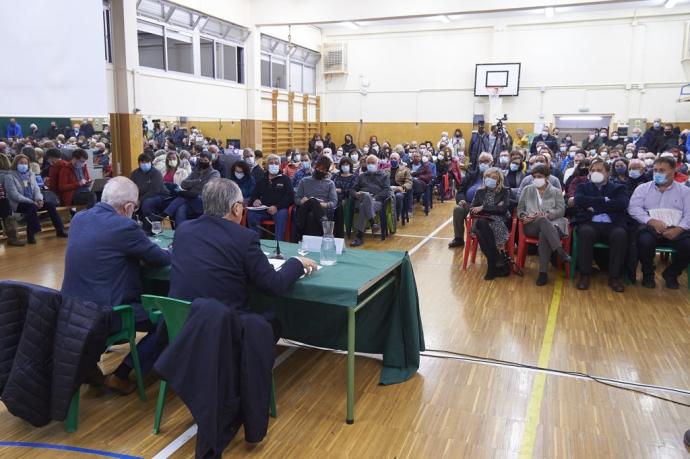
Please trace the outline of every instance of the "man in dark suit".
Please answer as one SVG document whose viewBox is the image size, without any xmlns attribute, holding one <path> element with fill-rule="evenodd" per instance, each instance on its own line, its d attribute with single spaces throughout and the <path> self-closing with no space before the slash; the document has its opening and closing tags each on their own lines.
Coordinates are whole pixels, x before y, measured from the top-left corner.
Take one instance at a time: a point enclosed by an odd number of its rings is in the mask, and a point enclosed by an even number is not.
<svg viewBox="0 0 690 459">
<path fill-rule="evenodd" d="M 248 297 L 248 284 L 276 296 L 282 295 L 304 274 L 310 274 L 317 269 L 315 262 L 306 258 L 294 257 L 287 260 L 278 272 L 274 269 L 261 249 L 259 235 L 254 231 L 240 225 L 243 211 L 243 198 L 240 188 L 230 179 L 215 179 L 205 185 L 202 194 L 204 213 L 201 217 L 181 225 L 177 231 L 173 242 L 174 254 L 170 279 L 169 297 L 190 301 L 200 298 L 213 298 L 232 307 L 245 308 Z"/>
<path fill-rule="evenodd" d="M 158 345 L 154 326 L 139 303 L 142 290 L 140 267 L 141 261 L 153 267 L 163 267 L 170 264 L 170 254 L 149 240 L 143 231 L 131 218 L 138 205 L 138 190 L 136 185 L 126 177 L 114 177 L 105 185 L 102 196 L 102 202 L 90 209 L 76 214 L 70 225 L 70 238 L 66 249 L 64 277 L 61 291 L 64 295 L 94 302 L 99 305 L 111 307 L 129 303 L 134 309 L 137 330 L 150 332 L 138 345 L 142 371 L 146 373 L 151 369 L 161 350 Z M 132 367 L 131 360 L 129 356 L 117 370 L 105 380 L 106 385 L 123 393 L 130 393 L 135 387 L 128 377 Z M 119 316 L 113 315 L 111 333 L 118 332 L 121 328 Z"/>
</svg>

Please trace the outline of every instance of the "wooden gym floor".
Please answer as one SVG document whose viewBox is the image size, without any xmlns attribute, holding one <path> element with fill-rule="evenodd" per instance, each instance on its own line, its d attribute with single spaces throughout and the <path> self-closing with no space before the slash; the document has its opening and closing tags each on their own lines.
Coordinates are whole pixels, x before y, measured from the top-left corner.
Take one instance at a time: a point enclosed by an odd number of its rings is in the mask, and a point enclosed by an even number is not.
<svg viewBox="0 0 690 459">
<path fill-rule="evenodd" d="M 404 384 L 378 387 L 379 361 L 359 356 L 356 365 L 356 423 L 348 426 L 344 423 L 346 358 L 341 354 L 305 349 L 287 351 L 275 371 L 278 399 L 278 418 L 271 421 L 267 438 L 256 446 L 245 445 L 241 431 L 226 452 L 225 457 L 329 457 L 500 458 L 511 457 L 568 458 L 678 458 L 689 457 L 681 438 L 690 425 L 690 408 L 579 378 L 482 363 L 424 357 L 417 375 Z M 462 249 L 448 250 L 447 243 L 452 236 L 451 203 L 437 204 L 427 218 L 418 208 L 410 224 L 384 242 L 367 235 L 364 248 L 380 250 L 410 250 L 417 280 L 427 349 L 450 351 L 685 390 L 690 389 L 690 295 L 683 275 L 679 291 L 666 290 L 661 279 L 655 291 L 629 285 L 624 294 L 615 294 L 607 287 L 605 275 L 596 276 L 589 292 L 576 291 L 573 282 L 560 280 L 553 270 L 547 287 L 534 286 L 536 256 L 529 257 L 525 276 L 483 282 L 484 262 L 482 257 L 464 273 L 461 269 Z M 65 445 L 151 458 L 163 450 L 172 451 L 194 422 L 179 398 L 170 395 L 159 436 L 151 433 L 157 384 L 148 387 L 148 402 L 140 402 L 135 393 L 125 398 L 83 386 L 80 430 L 67 435 L 59 422 L 37 429 L 9 414 L 0 403 L 0 441 L 29 442 Z M 33 248 L 0 248 L 0 278 L 23 280 L 59 289 L 62 278 L 65 241 L 46 233 Z M 0 457 L 75 457 L 73 452 L 0 446 Z M 195 438 L 180 446 L 171 457 L 193 457 Z M 690 397 L 659 390 L 644 389 L 688 404 Z M 124 353 L 114 352 L 103 359 L 105 368 L 113 368 Z"/>
</svg>

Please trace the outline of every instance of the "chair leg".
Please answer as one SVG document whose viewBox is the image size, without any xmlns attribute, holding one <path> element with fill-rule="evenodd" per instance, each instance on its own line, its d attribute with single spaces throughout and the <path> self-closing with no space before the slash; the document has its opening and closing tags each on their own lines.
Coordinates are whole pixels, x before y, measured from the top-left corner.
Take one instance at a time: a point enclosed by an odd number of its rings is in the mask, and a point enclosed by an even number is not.
<svg viewBox="0 0 690 459">
<path fill-rule="evenodd" d="M 78 431 L 79 416 L 80 394 L 80 388 L 77 388 L 74 394 L 70 403 L 68 411 L 67 416 L 64 422 L 64 428 L 66 432 L 71 433 Z"/>
<path fill-rule="evenodd" d="M 158 397 L 156 405 L 153 433 L 157 435 L 160 431 L 160 426 L 162 418 L 163 410 L 165 402 L 167 389 L 167 381 L 163 380 L 160 381 Z"/>
<path fill-rule="evenodd" d="M 526 260 L 526 255 L 527 243 L 521 238 L 518 243 L 518 245 L 517 264 L 519 268 L 524 269 L 525 264 Z"/>
<path fill-rule="evenodd" d="M 578 243 L 577 238 L 576 231 L 573 227 L 572 233 L 571 240 L 572 251 L 571 249 L 571 262 L 569 267 L 570 271 L 570 278 L 573 279 L 575 278 L 577 267 L 577 247 Z"/>
<path fill-rule="evenodd" d="M 270 416 L 277 419 L 276 391 L 275 388 L 275 379 L 276 378 L 272 377 L 271 389 L 270 394 Z"/>
<path fill-rule="evenodd" d="M 133 329 L 129 336 L 130 352 L 134 367 L 138 391 L 139 397 L 142 401 L 147 401 L 143 380 L 143 376 L 141 368 L 139 359 L 138 350 L 136 346 L 136 333 Z"/>
<path fill-rule="evenodd" d="M 471 257 L 472 264 L 476 264 L 476 258 L 478 246 L 478 240 L 475 238 L 471 238 L 472 254 L 472 259 Z"/>
</svg>

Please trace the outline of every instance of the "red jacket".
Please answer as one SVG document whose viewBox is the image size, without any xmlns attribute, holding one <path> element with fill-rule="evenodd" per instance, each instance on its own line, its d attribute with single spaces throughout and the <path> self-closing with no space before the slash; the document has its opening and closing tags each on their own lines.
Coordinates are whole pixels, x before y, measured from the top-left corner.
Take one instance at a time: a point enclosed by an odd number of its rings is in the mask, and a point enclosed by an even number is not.
<svg viewBox="0 0 690 459">
<path fill-rule="evenodd" d="M 59 175 L 62 168 L 69 164 L 67 161 L 60 159 L 49 167 L 49 176 L 46 184 L 49 190 L 53 191 L 54 193 L 59 194 Z"/>
<path fill-rule="evenodd" d="M 65 162 L 65 164 L 60 168 L 59 175 L 58 188 L 62 205 L 66 206 L 70 206 L 74 195 L 76 191 L 80 186 L 77 179 L 73 163 L 69 162 Z M 82 168 L 84 180 L 90 181 L 90 178 L 87 166 L 85 164 Z"/>
</svg>

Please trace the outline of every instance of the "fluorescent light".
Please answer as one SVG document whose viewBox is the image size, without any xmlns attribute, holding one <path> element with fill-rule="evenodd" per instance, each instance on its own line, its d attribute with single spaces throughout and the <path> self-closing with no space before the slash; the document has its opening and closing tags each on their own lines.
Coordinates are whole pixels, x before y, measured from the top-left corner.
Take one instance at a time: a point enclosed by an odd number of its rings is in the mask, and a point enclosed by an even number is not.
<svg viewBox="0 0 690 459">
<path fill-rule="evenodd" d="M 440 15 L 433 18 L 443 23 L 447 23 L 446 24 L 451 22 L 451 19 L 446 15 Z"/>
<path fill-rule="evenodd" d="M 666 8 L 672 8 L 676 6 L 678 2 L 678 0 L 667 0 L 664 6 Z"/>
<path fill-rule="evenodd" d="M 603 119 L 601 116 L 591 115 L 574 115 L 570 116 L 563 116 L 559 117 L 558 116 L 559 120 L 566 121 L 600 121 Z"/>
<path fill-rule="evenodd" d="M 349 28 L 354 30 L 359 29 L 360 26 L 354 22 L 350 21 L 345 21 L 340 23 L 342 24 L 342 25 Z"/>
<path fill-rule="evenodd" d="M 555 11 L 554 7 L 548 7 L 544 8 L 544 13 L 546 17 L 553 17 L 555 13 Z"/>
</svg>

